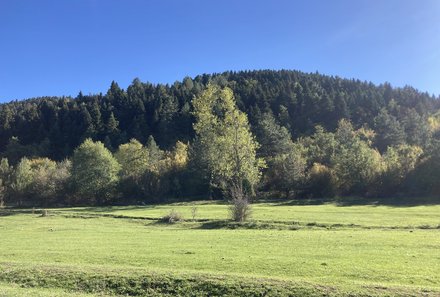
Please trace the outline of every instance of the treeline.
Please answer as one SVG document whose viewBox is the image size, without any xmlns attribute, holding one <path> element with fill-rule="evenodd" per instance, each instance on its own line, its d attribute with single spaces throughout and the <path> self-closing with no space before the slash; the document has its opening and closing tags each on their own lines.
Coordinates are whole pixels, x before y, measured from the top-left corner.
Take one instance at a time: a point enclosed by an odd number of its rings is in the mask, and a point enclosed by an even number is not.
<svg viewBox="0 0 440 297">
<path fill-rule="evenodd" d="M 364 127 L 355 129 L 350 121 L 344 119 L 340 120 L 338 126 L 334 132 L 327 132 L 320 126 L 316 126 L 314 134 L 300 138 L 294 142 L 282 136 L 288 134 L 269 117 L 265 120 L 272 123 L 268 125 L 273 127 L 270 140 L 278 147 L 279 151 L 269 151 L 264 155 L 268 165 L 263 180 L 263 188 L 275 190 L 285 189 L 287 197 L 292 191 L 299 196 L 315 197 L 356 196 L 390 198 L 428 196 L 439 196 L 440 190 L 436 183 L 440 177 L 440 144 L 432 139 L 427 140 L 430 144 L 424 147 L 414 144 L 408 144 L 403 141 L 389 146 L 382 152 L 374 146 L 377 135 L 374 130 Z"/>
<path fill-rule="evenodd" d="M 76 205 L 94 205 L 150 202 L 158 202 L 167 197 L 181 197 L 185 192 L 190 193 L 190 179 L 188 169 L 188 145 L 178 141 L 171 151 L 164 151 L 159 148 L 151 136 L 145 146 L 135 139 L 120 146 L 114 155 L 100 142 L 95 142 L 89 138 L 84 141 L 74 152 L 73 156 L 69 159 L 57 162 L 46 158 L 34 158 L 30 159 L 23 157 L 16 166 L 11 166 L 5 157 L 0 161 L 0 205 L 35 206 Z"/>
<path fill-rule="evenodd" d="M 149 137 L 145 146 L 135 139 L 119 146 L 114 154 L 101 143 L 87 139 L 75 150 L 71 158 L 58 162 L 45 158 L 23 158 L 14 166 L 10 165 L 7 159 L 3 158 L 0 163 L 0 205 L 37 206 L 72 205 L 90 205 L 161 202 L 171 198 L 180 199 L 199 197 L 223 198 L 227 196 L 223 187 L 210 179 L 212 173 L 204 162 L 207 152 L 201 152 L 197 143 L 186 144 L 179 141 L 168 151 L 160 150 L 153 137 Z M 440 145 L 435 145 L 427 152 L 417 145 L 402 144 L 391 146 L 382 154 L 372 146 L 375 131 L 365 128 L 355 130 L 349 120 L 341 120 L 335 132 L 327 132 L 318 125 L 314 134 L 292 141 L 287 129 L 276 124 L 273 117 L 267 116 L 263 122 L 265 138 L 276 149 L 268 151 L 265 145 L 260 147 L 260 159 L 265 161 L 257 190 L 274 192 L 288 197 L 331 198 L 335 196 L 354 195 L 376 197 L 423 196 L 440 194 L 438 182 L 440 175 Z"/>
<path fill-rule="evenodd" d="M 425 145 L 428 117 L 440 108 L 440 101 L 426 93 L 419 92 L 411 87 L 393 88 L 388 84 L 377 86 L 369 83 L 295 71 L 252 71 L 248 72 L 227 72 L 220 74 L 198 76 L 193 79 L 187 77 L 183 81 L 169 85 L 142 83 L 136 78 L 126 91 L 113 82 L 106 94 L 88 95 L 79 94 L 76 98 L 60 97 L 46 97 L 13 102 L 0 105 L 0 153 L 12 163 L 17 163 L 22 156 L 35 157 L 47 157 L 54 160 L 61 160 L 72 155 L 74 149 L 87 138 L 103 142 L 112 152 L 134 137 L 144 144 L 151 134 L 162 149 L 170 149 L 178 140 L 187 143 L 194 138 L 192 107 L 191 100 L 202 92 L 210 81 L 222 86 L 229 86 L 233 91 L 239 108 L 247 114 L 254 133 L 258 135 L 258 126 L 265 114 L 272 113 L 277 123 L 286 128 L 294 139 L 313 133 L 316 125 L 320 125 L 328 131 L 334 131 L 342 118 L 349 119 L 356 128 L 366 125 L 375 130 L 378 136 L 373 145 L 383 151 L 386 147 L 402 140 L 410 144 Z M 399 139 L 388 138 L 396 131 Z"/>
<path fill-rule="evenodd" d="M 203 162 L 203 153 L 197 144 L 194 126 L 196 120 L 192 99 L 201 96 L 209 84 L 230 88 L 235 96 L 235 103 L 247 116 L 251 130 L 258 143 L 257 157 L 266 161 L 257 190 L 280 192 L 293 197 L 330 197 L 336 195 L 389 196 L 404 195 L 438 195 L 440 190 L 436 182 L 440 176 L 438 99 L 409 87 L 393 88 L 388 84 L 377 86 L 366 82 L 292 71 L 253 71 L 249 72 L 231 72 L 187 78 L 172 85 L 156 85 L 136 80 L 124 91 L 114 81 L 106 94 L 84 96 L 81 92 L 76 98 L 41 98 L 18 101 L 0 105 L 0 137 L 2 196 L 4 201 L 13 204 L 28 202 L 44 205 L 59 204 L 99 204 L 106 203 L 151 202 L 165 199 L 201 196 L 222 197 L 222 191 L 211 180 Z M 111 161 L 104 171 L 112 173 L 112 177 L 98 178 L 94 187 L 89 176 L 77 168 L 97 168 L 106 162 L 99 159 L 98 154 Z M 94 157 L 79 154 L 87 148 L 95 153 Z M 88 174 L 100 176 L 100 170 Z M 88 183 L 90 192 L 83 190 Z"/>
</svg>

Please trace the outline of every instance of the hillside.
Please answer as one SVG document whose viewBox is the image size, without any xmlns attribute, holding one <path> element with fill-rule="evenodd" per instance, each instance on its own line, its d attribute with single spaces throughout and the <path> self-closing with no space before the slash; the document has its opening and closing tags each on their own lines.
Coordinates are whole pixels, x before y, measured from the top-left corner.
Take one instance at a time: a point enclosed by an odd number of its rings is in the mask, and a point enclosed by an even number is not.
<svg viewBox="0 0 440 297">
<path fill-rule="evenodd" d="M 339 120 L 343 118 L 350 119 L 357 128 L 365 124 L 371 128 L 378 128 L 374 121 L 383 109 L 398 122 L 395 123 L 403 128 L 407 141 L 412 144 L 423 144 L 416 132 L 421 133 L 419 125 L 423 125 L 428 116 L 438 110 L 440 103 L 438 99 L 409 87 L 401 88 L 393 88 L 388 84 L 379 85 L 317 74 L 309 74 L 296 71 L 266 71 L 228 72 L 218 74 L 197 76 L 193 79 L 188 77 L 171 85 L 143 83 L 137 79 L 125 90 L 121 89 L 116 82 L 112 82 L 111 86 L 105 94 L 88 95 L 79 94 L 76 98 L 64 97 L 44 97 L 12 102 L 0 105 L 0 150 L 4 156 L 17 160 L 24 155 L 45 156 L 56 160 L 60 160 L 70 155 L 81 142 L 88 137 L 105 142 L 107 146 L 114 149 L 134 137 L 144 143 L 151 134 L 161 148 L 168 149 L 178 140 L 185 142 L 192 140 L 194 136 L 191 100 L 203 90 L 209 81 L 225 86 L 229 86 L 234 92 L 239 108 L 247 113 L 254 131 L 258 129 L 258 123 L 264 113 L 272 113 L 281 126 L 286 127 L 294 138 L 312 133 L 317 124 L 332 132 L 336 128 Z M 20 144 L 20 150 L 8 151 L 7 146 L 15 136 Z M 375 129 L 380 139 L 386 131 Z"/>
<path fill-rule="evenodd" d="M 0 190 L 0 202 L 13 205 L 96 204 L 155 202 L 172 199 L 179 200 L 197 197 L 226 198 L 231 187 L 227 185 L 235 175 L 240 180 L 234 185 L 247 196 L 254 196 L 256 191 L 275 193 L 275 197 L 322 198 L 329 199 L 336 196 L 362 196 L 372 198 L 385 198 L 392 201 L 416 203 L 436 200 L 440 193 L 437 181 L 440 177 L 439 113 L 440 99 L 409 87 L 394 88 L 387 84 L 377 86 L 371 83 L 295 71 L 273 71 L 265 70 L 202 75 L 169 85 L 142 83 L 137 79 L 124 91 L 113 81 L 106 94 L 88 95 L 79 94 L 76 98 L 45 97 L 0 104 Z M 233 119 L 237 114 L 241 119 L 239 140 L 246 146 L 235 150 L 243 155 L 235 160 L 247 160 L 248 164 L 235 173 L 214 171 L 214 166 L 228 171 L 234 158 L 224 161 L 231 148 L 224 132 L 234 126 L 219 126 L 212 131 L 212 124 Z M 218 120 L 209 124 L 209 115 L 200 125 L 211 139 L 203 140 L 194 131 L 196 120 L 201 121 L 200 111 L 194 108 L 194 97 L 201 103 L 213 99 L 209 112 Z M 229 94 L 229 111 L 225 106 L 225 94 Z M 214 142 L 223 147 L 208 146 Z"/>
</svg>

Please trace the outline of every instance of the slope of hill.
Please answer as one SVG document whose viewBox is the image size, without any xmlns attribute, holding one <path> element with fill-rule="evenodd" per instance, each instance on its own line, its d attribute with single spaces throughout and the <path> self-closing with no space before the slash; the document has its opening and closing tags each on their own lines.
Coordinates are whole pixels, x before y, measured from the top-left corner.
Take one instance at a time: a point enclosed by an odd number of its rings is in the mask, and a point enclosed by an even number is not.
<svg viewBox="0 0 440 297">
<path fill-rule="evenodd" d="M 122 89 L 114 81 L 106 94 L 84 95 L 80 93 L 76 98 L 64 97 L 45 97 L 12 102 L 0 105 L 0 150 L 4 155 L 15 161 L 25 155 L 47 156 L 59 160 L 69 156 L 75 147 L 88 137 L 105 142 L 108 147 L 115 148 L 133 138 L 145 143 L 149 135 L 153 136 L 161 148 L 169 148 L 178 140 L 186 142 L 193 138 L 191 103 L 192 98 L 201 92 L 209 81 L 232 88 L 236 96 L 238 106 L 247 113 L 254 130 L 258 128 L 258 124 L 264 113 L 272 113 L 278 122 L 289 130 L 293 137 L 311 134 L 317 124 L 331 131 L 336 128 L 339 120 L 343 118 L 350 119 L 357 128 L 365 124 L 372 128 L 376 128 L 375 118 L 384 110 L 387 116 L 397 119 L 397 124 L 403 127 L 410 143 L 417 143 L 416 128 L 425 122 L 426 117 L 438 110 L 440 103 L 438 99 L 409 87 L 401 88 L 393 88 L 388 84 L 379 85 L 317 74 L 309 74 L 296 71 L 263 71 L 226 72 L 220 74 L 200 75 L 192 79 L 188 77 L 171 85 L 143 83 L 136 78 L 126 91 Z M 7 144 L 12 142 L 21 146 L 14 146 L 14 151 L 7 151 Z M 379 135 L 387 132 L 375 129 Z"/>
<path fill-rule="evenodd" d="M 124 91 L 113 81 L 106 94 L 88 95 L 79 94 L 76 98 L 45 97 L 0 104 L 0 174 L 1 202 L 21 205 L 23 201 L 30 201 L 28 205 L 55 204 L 77 204 L 155 202 L 170 198 L 220 196 L 224 197 L 225 186 L 214 180 L 207 162 L 208 150 L 197 144 L 193 127 L 195 120 L 192 99 L 201 95 L 209 84 L 232 89 L 237 107 L 245 113 L 258 143 L 257 157 L 265 161 L 264 171 L 256 171 L 253 183 L 242 181 L 241 187 L 247 182 L 252 196 L 256 185 L 262 191 L 274 191 L 279 195 L 315 198 L 341 196 L 397 197 L 438 196 L 440 190 L 437 181 L 440 177 L 440 141 L 439 99 L 410 87 L 394 88 L 387 84 L 377 86 L 371 83 L 287 70 L 278 71 L 262 70 L 202 75 L 169 85 L 143 83 L 137 79 Z M 85 150 L 96 154 L 88 160 L 79 156 L 66 162 L 61 161 L 72 156 L 74 149 L 85 142 Z M 95 176 L 96 187 L 90 187 L 90 182 L 78 168 L 91 168 L 90 174 Z M 218 101 L 211 111 L 225 117 Z M 95 161 L 101 157 L 108 161 L 107 165 Z M 138 154 L 139 160 L 132 159 L 131 154 Z M 261 183 L 256 183 L 261 172 Z M 242 121 L 248 130 L 247 120 Z"/>
</svg>

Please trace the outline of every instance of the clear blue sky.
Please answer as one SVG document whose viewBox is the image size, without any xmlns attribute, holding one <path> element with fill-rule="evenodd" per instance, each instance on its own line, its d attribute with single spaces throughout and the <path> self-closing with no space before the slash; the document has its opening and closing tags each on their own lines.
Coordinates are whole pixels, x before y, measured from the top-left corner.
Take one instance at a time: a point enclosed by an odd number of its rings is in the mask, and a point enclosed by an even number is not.
<svg viewBox="0 0 440 297">
<path fill-rule="evenodd" d="M 411 85 L 423 91 L 440 95 L 440 1 L 436 0 L 321 0 L 284 0 L 224 0 L 220 1 L 200 0 L 27 0 L 0 0 L 0 102 L 46 95 L 77 95 L 80 89 L 84 94 L 106 92 L 113 79 L 125 89 L 136 76 L 143 81 L 171 83 L 186 76 L 230 70 L 263 69 L 291 69 L 335 75 L 380 83 L 388 81 L 395 86 Z"/>
</svg>

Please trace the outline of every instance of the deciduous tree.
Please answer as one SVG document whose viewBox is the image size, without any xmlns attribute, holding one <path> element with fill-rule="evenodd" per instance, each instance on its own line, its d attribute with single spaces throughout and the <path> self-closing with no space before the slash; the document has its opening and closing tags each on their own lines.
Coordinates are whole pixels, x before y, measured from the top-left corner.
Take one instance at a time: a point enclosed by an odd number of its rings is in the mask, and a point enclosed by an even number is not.
<svg viewBox="0 0 440 297">
<path fill-rule="evenodd" d="M 100 142 L 95 142 L 90 139 L 86 139 L 75 151 L 72 160 L 72 180 L 78 195 L 80 201 L 86 201 L 92 203 L 102 203 L 114 198 L 114 191 L 118 181 L 118 173 L 120 169 L 120 166 L 109 150 Z"/>
<path fill-rule="evenodd" d="M 242 112 L 237 108 L 232 90 L 226 87 L 222 88 L 216 85 L 210 84 L 204 92 L 193 100 L 194 114 L 196 118 L 196 122 L 194 128 L 197 134 L 199 144 L 203 147 L 203 156 L 211 173 L 212 180 L 215 184 L 224 188 L 237 201 L 236 205 L 242 205 L 242 200 L 247 199 L 248 195 L 252 194 L 253 188 L 259 180 L 260 176 L 261 160 L 256 157 L 256 152 L 258 144 L 251 132 L 246 114 Z M 235 220 L 241 220 L 246 217 L 243 212 L 242 215 L 235 216 Z M 244 207 L 242 211 L 247 211 Z"/>
</svg>

